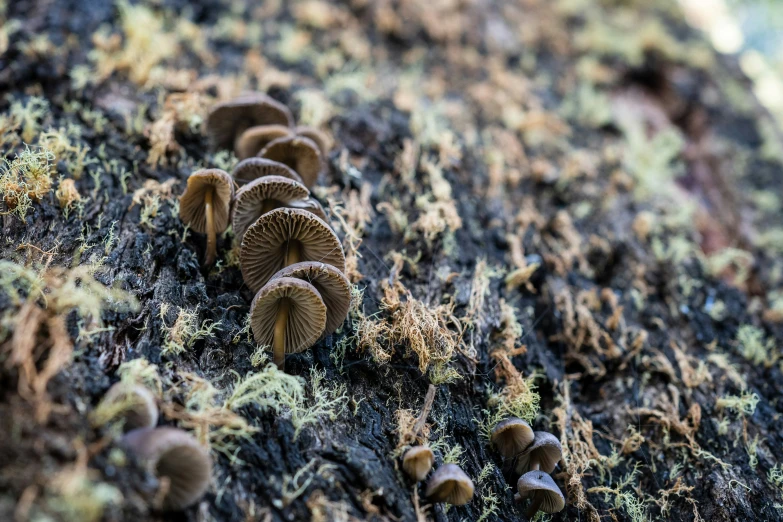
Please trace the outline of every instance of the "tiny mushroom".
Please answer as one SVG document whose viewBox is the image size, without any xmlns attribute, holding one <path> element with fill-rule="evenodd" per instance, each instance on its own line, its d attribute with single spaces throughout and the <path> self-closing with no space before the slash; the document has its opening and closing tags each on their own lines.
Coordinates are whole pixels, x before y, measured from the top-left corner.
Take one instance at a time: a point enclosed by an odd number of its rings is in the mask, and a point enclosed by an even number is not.
<svg viewBox="0 0 783 522">
<path fill-rule="evenodd" d="M 445 502 L 454 505 L 463 505 L 468 503 L 472 499 L 474 492 L 474 485 L 472 481 L 458 465 L 454 464 L 446 464 L 436 469 L 427 483 L 425 494 L 429 499 L 435 502 Z"/>
<path fill-rule="evenodd" d="M 123 430 L 127 432 L 139 428 L 151 428 L 157 424 L 159 413 L 155 397 L 150 390 L 143 386 L 136 384 L 119 381 L 109 388 L 96 409 L 96 413 L 103 411 L 113 412 L 116 416 L 112 415 L 113 419 L 119 417 L 123 419 Z"/>
<path fill-rule="evenodd" d="M 507 459 L 513 458 L 526 449 L 534 441 L 534 433 L 528 422 L 516 417 L 510 417 L 498 423 L 492 431 L 491 436 L 491 442 L 495 445 L 502 456 Z"/>
<path fill-rule="evenodd" d="M 321 153 L 317 145 L 310 139 L 300 136 L 288 136 L 274 140 L 264 147 L 257 156 L 269 159 L 288 165 L 300 175 L 308 188 L 313 186 L 323 168 L 323 163 Z"/>
<path fill-rule="evenodd" d="M 211 110 L 207 119 L 207 134 L 214 150 L 233 149 L 241 134 L 250 127 L 265 125 L 280 125 L 293 128 L 293 116 L 287 107 L 263 93 L 247 93 L 229 101 L 216 104 Z"/>
<path fill-rule="evenodd" d="M 319 130 L 308 126 L 300 126 L 295 128 L 294 132 L 295 134 L 309 139 L 317 145 L 323 158 L 326 158 L 331 147 L 331 140 L 326 134 Z"/>
<path fill-rule="evenodd" d="M 307 281 L 317 290 L 327 308 L 327 315 L 324 335 L 328 335 L 334 332 L 344 321 L 348 314 L 351 301 L 351 287 L 350 283 L 342 272 L 333 266 L 319 262 L 299 262 L 283 268 L 272 277 L 271 281 L 284 277 L 291 277 Z"/>
<path fill-rule="evenodd" d="M 345 259 L 341 243 L 330 227 L 322 220 L 306 210 L 283 208 L 279 208 L 264 214 L 246 230 L 242 240 L 240 252 L 240 262 L 243 279 L 253 292 L 257 292 L 276 272 L 285 267 L 303 261 L 314 261 L 329 264 L 344 272 L 345 268 Z"/>
<path fill-rule="evenodd" d="M 237 191 L 234 203 L 232 222 L 235 237 L 241 240 L 247 228 L 251 225 L 262 215 L 277 208 L 290 206 L 292 202 L 300 201 L 309 197 L 310 192 L 305 186 L 298 182 L 288 178 L 280 176 L 271 175 L 259 178 L 245 185 Z"/>
<path fill-rule="evenodd" d="M 531 470 L 541 470 L 547 473 L 551 473 L 554 469 L 562 457 L 562 449 L 559 439 L 550 433 L 536 430 L 533 442 L 520 454 L 516 458 L 514 467 L 516 472 L 520 474 L 525 473 Z"/>
<path fill-rule="evenodd" d="M 532 518 L 539 510 L 549 514 L 561 511 L 565 506 L 565 499 L 562 493 L 549 474 L 542 471 L 530 471 L 519 478 L 517 485 L 520 499 L 530 498 L 532 502 L 526 513 L 527 518 Z"/>
<path fill-rule="evenodd" d="M 303 183 L 301 176 L 288 166 L 278 162 L 267 159 L 256 157 L 252 157 L 241 161 L 236 165 L 232 171 L 232 176 L 237 184 L 243 185 L 259 178 L 266 176 L 281 176 Z"/>
<path fill-rule="evenodd" d="M 217 234 L 222 233 L 228 227 L 230 215 L 230 208 L 234 192 L 234 184 L 228 173 L 219 169 L 202 169 L 191 174 L 187 181 L 187 186 L 180 199 L 180 207 L 179 212 L 181 220 L 192 228 L 195 232 L 207 235 L 207 244 L 205 260 L 205 265 L 209 266 L 213 264 L 216 258 L 217 240 Z"/>
<path fill-rule="evenodd" d="M 434 461 L 434 455 L 431 449 L 427 446 L 420 445 L 412 447 L 406 451 L 403 457 L 403 469 L 412 480 L 418 482 L 424 479 L 431 469 Z"/>
<path fill-rule="evenodd" d="M 261 125 L 248 128 L 242 133 L 236 141 L 235 150 L 235 154 L 240 160 L 255 156 L 269 143 L 274 140 L 288 135 L 292 132 L 288 126 L 282 125 Z"/>
<path fill-rule="evenodd" d="M 209 453 L 193 436 L 180 429 L 168 427 L 144 428 L 131 431 L 123 437 L 123 443 L 145 466 L 150 472 L 155 474 L 161 481 L 165 481 L 167 485 L 161 507 L 165 510 L 181 510 L 195 503 L 204 493 L 209 486 L 212 470 L 212 465 Z"/>
<path fill-rule="evenodd" d="M 250 312 L 250 324 L 256 341 L 261 345 L 272 346 L 275 362 L 280 370 L 284 370 L 285 353 L 298 353 L 312 346 L 322 334 L 326 324 L 327 308 L 317 290 L 310 284 L 305 281 L 290 277 L 280 277 L 267 283 L 254 297 Z"/>
</svg>

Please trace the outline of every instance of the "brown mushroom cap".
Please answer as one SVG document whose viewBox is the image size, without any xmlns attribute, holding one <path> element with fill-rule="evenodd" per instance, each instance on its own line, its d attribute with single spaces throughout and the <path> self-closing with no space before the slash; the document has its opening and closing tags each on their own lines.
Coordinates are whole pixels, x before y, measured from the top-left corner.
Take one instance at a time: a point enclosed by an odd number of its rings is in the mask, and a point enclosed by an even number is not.
<svg viewBox="0 0 783 522">
<path fill-rule="evenodd" d="M 296 208 L 305 210 L 311 212 L 324 221 L 328 223 L 328 219 L 324 210 L 320 203 L 312 197 L 309 197 L 302 200 L 297 201 L 293 202 L 288 206 L 291 208 Z"/>
<path fill-rule="evenodd" d="M 205 201 L 206 189 L 214 188 L 213 204 L 214 208 L 214 220 L 216 233 L 222 233 L 228 227 L 230 215 L 230 207 L 234 191 L 234 184 L 229 174 L 220 169 L 202 169 L 191 174 L 187 180 L 187 186 L 180 199 L 180 207 L 179 212 L 181 220 L 190 226 L 192 230 L 198 233 L 207 233 L 207 219 L 205 209 Z"/>
<path fill-rule="evenodd" d="M 311 192 L 301 183 L 285 177 L 272 175 L 259 178 L 247 184 L 237 191 L 234 204 L 232 223 L 235 236 L 241 240 L 247 228 L 251 225 L 266 211 L 285 206 L 291 206 L 290 203 L 306 199 Z M 269 204 L 272 208 L 264 208 Z"/>
<path fill-rule="evenodd" d="M 534 516 L 536 512 L 540 510 L 546 513 L 553 513 L 561 511 L 565 506 L 565 499 L 562 493 L 549 474 L 539 470 L 540 471 L 531 471 L 521 476 L 517 483 L 517 488 L 521 498 L 531 498 L 532 502 L 531 507 L 532 512 L 528 512 L 528 517 Z"/>
<path fill-rule="evenodd" d="M 111 386 L 104 395 L 96 411 L 116 409 L 116 416 L 112 415 L 113 418 L 121 417 L 124 421 L 123 428 L 125 432 L 140 428 L 151 428 L 157 424 L 159 414 L 156 399 L 150 390 L 143 386 L 137 384 L 127 383 L 120 381 Z"/>
<path fill-rule="evenodd" d="M 498 423 L 492 431 L 491 437 L 491 441 L 497 448 L 501 455 L 505 458 L 513 458 L 527 448 L 534 441 L 534 432 L 527 422 L 516 417 L 510 417 Z"/>
<path fill-rule="evenodd" d="M 322 334 L 326 323 L 327 309 L 319 293 L 311 284 L 299 279 L 287 277 L 281 277 L 269 282 L 256 294 L 251 305 L 250 322 L 255 340 L 262 345 L 271 346 L 273 342 L 275 325 L 278 309 L 283 299 L 288 300 L 288 320 L 285 327 L 285 353 L 298 353 L 312 346 Z"/>
<path fill-rule="evenodd" d="M 235 154 L 240 160 L 255 156 L 269 143 L 274 140 L 289 135 L 291 131 L 290 127 L 282 125 L 261 125 L 251 127 L 244 131 L 238 139 L 235 145 Z"/>
<path fill-rule="evenodd" d="M 342 272 L 345 268 L 345 257 L 339 239 L 326 223 L 308 211 L 296 209 L 280 208 L 266 213 L 247 229 L 243 237 L 240 252 L 240 263 L 244 282 L 254 291 L 258 291 L 274 274 L 285 266 L 285 259 L 291 242 L 296 241 L 300 250 L 299 261 L 315 261 L 332 265 Z"/>
<path fill-rule="evenodd" d="M 424 479 L 431 469 L 434 461 L 434 455 L 431 449 L 427 446 L 414 446 L 405 452 L 403 459 L 403 468 L 410 478 L 418 482 Z"/>
<path fill-rule="evenodd" d="M 299 174 L 308 188 L 313 186 L 323 168 L 323 162 L 318 146 L 310 139 L 299 136 L 289 136 L 276 139 L 263 148 L 257 156 L 280 162 L 289 166 Z"/>
<path fill-rule="evenodd" d="M 248 93 L 232 100 L 216 104 L 211 110 L 207 119 L 207 133 L 213 149 L 232 149 L 237 136 L 249 127 L 264 125 L 281 125 L 293 127 L 293 116 L 287 107 L 263 93 Z"/>
<path fill-rule="evenodd" d="M 271 281 L 284 277 L 291 277 L 304 280 L 312 284 L 319 293 L 328 310 L 324 335 L 328 335 L 335 331 L 344 321 L 349 311 L 351 300 L 351 285 L 342 272 L 333 266 L 319 262 L 298 262 L 280 270 L 272 277 Z"/>
<path fill-rule="evenodd" d="M 123 437 L 123 443 L 150 471 L 160 478 L 166 477 L 169 482 L 169 488 L 163 500 L 163 510 L 180 510 L 192 505 L 202 496 L 209 486 L 212 470 L 212 464 L 208 451 L 198 443 L 194 437 L 182 430 L 169 427 L 145 428 L 131 431 Z"/>
<path fill-rule="evenodd" d="M 468 503 L 472 499 L 474 491 L 474 485 L 472 481 L 460 467 L 454 464 L 446 464 L 436 469 L 427 483 L 425 494 L 429 499 L 435 502 L 445 502 L 454 505 L 463 505 Z"/>
<path fill-rule="evenodd" d="M 317 145 L 323 158 L 327 158 L 331 145 L 331 140 L 325 133 L 315 128 L 307 126 L 297 126 L 294 131 L 295 134 L 309 139 Z"/>
<path fill-rule="evenodd" d="M 245 159 L 239 162 L 232 171 L 232 175 L 235 181 L 241 185 L 262 177 L 275 175 L 285 177 L 303 183 L 301 176 L 288 166 L 278 162 L 267 159 L 256 157 Z"/>
<path fill-rule="evenodd" d="M 522 453 L 517 456 L 514 468 L 517 473 L 524 473 L 528 472 L 533 461 L 538 462 L 541 470 L 547 473 L 551 473 L 554 469 L 562 457 L 562 449 L 559 439 L 550 433 L 537 430 L 534 434 L 534 440 Z"/>
</svg>

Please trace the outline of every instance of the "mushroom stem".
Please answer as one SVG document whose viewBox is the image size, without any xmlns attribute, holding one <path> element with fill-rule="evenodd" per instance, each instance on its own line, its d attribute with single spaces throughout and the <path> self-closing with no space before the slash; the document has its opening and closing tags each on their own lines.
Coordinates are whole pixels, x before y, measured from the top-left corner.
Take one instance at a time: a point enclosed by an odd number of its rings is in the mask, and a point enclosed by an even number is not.
<svg viewBox="0 0 783 522">
<path fill-rule="evenodd" d="M 539 510 L 544 500 L 545 496 L 541 494 L 537 494 L 533 496 L 532 502 L 526 513 L 527 518 L 532 519 L 536 514 Z"/>
<path fill-rule="evenodd" d="M 205 264 L 207 266 L 211 266 L 214 262 L 216 258 L 216 231 L 214 217 L 214 203 L 213 205 L 214 190 L 213 186 L 206 189 L 205 198 L 205 208 L 207 235 L 207 244 Z"/>
<path fill-rule="evenodd" d="M 280 371 L 284 371 L 285 367 L 285 335 L 289 314 L 289 304 L 288 299 L 282 299 L 278 310 L 274 327 L 273 342 L 274 361 Z"/>
<path fill-rule="evenodd" d="M 285 262 L 285 266 L 289 266 L 300 261 L 301 255 L 301 249 L 300 244 L 297 240 L 288 241 Z"/>
<path fill-rule="evenodd" d="M 540 470 L 540 463 L 537 459 L 531 458 L 530 465 L 530 471 L 535 471 Z"/>
</svg>

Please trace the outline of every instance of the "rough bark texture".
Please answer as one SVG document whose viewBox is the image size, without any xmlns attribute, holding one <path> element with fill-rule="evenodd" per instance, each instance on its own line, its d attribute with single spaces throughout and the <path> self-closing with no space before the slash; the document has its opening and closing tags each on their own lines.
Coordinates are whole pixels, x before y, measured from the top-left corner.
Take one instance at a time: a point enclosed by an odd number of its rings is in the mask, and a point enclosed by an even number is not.
<svg viewBox="0 0 783 522">
<path fill-rule="evenodd" d="M 156 365 L 163 424 L 185 426 L 212 443 L 216 474 L 208 495 L 174 520 L 524 520 L 525 505 L 514 504 L 515 479 L 480 430 L 506 408 L 528 416 L 535 428 L 560 436 L 566 455 L 553 475 L 569 502 L 552 520 L 779 520 L 783 496 L 776 466 L 781 460 L 780 351 L 783 341 L 780 132 L 752 97 L 735 61 L 714 55 L 668 2 L 439 0 L 430 6 L 414 0 L 273 2 L 245 7 L 239 2 L 165 0 L 142 5 L 77 0 L 8 2 L 0 45 L 5 207 L 0 284 L 0 520 L 170 520 L 154 511 L 157 480 L 120 452 L 111 428 L 90 421 L 91 412 L 128 362 L 143 358 Z M 231 167 L 231 157 L 209 154 L 201 123 L 209 104 L 248 89 L 261 89 L 292 107 L 299 121 L 323 126 L 335 138 L 328 169 L 317 191 L 344 243 L 357 289 L 355 307 L 341 331 L 287 361 L 287 372 L 300 378 L 307 395 L 296 406 L 313 415 L 296 435 L 294 412 L 267 388 L 237 407 L 229 401 L 240 379 L 266 370 L 251 357 L 257 348 L 244 329 L 252 295 L 242 282 L 230 232 L 219 239 L 219 264 L 209 272 L 200 268 L 206 238 L 185 231 L 175 208 L 187 175 L 200 166 Z M 401 471 L 399 418 L 417 416 L 430 381 L 439 385 L 427 426 L 438 464 L 459 444 L 461 465 L 477 485 L 473 502 L 463 507 L 430 506 Z M 11 163 L 25 148 L 54 150 L 52 184 L 37 194 L 23 217 L 12 180 L 31 176 L 27 166 Z M 118 292 L 93 308 L 81 310 L 90 278 Z M 255 431 L 222 436 L 226 412 L 235 413 Z M 200 377 L 215 386 L 215 398 L 194 395 Z M 68 179 L 82 197 L 69 204 Z M 49 130 L 60 132 L 71 148 L 60 146 Z"/>
</svg>

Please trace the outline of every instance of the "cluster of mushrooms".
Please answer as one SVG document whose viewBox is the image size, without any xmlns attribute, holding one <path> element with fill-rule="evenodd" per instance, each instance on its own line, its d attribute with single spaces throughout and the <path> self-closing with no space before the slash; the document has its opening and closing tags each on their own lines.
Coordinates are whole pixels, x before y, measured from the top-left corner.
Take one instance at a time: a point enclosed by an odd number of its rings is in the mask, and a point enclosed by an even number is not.
<svg viewBox="0 0 783 522">
<path fill-rule="evenodd" d="M 301 352 L 338 328 L 347 316 L 351 300 L 350 284 L 344 274 L 345 258 L 341 243 L 329 224 L 322 206 L 310 194 L 310 189 L 324 170 L 330 140 L 314 128 L 295 126 L 290 109 L 264 94 L 249 93 L 213 107 L 207 121 L 207 133 L 214 150 L 233 149 L 239 161 L 230 174 L 220 169 L 202 169 L 189 176 L 186 189 L 180 199 L 180 217 L 193 231 L 207 235 L 205 265 L 210 266 L 216 259 L 217 237 L 232 223 L 235 239 L 240 245 L 240 264 L 244 281 L 255 294 L 251 307 L 251 327 L 256 341 L 263 346 L 271 346 L 278 369 L 284 369 L 285 354 Z"/>
<path fill-rule="evenodd" d="M 123 423 L 122 445 L 139 460 L 146 469 L 157 476 L 161 482 L 161 492 L 159 496 L 160 508 L 167 511 L 180 510 L 192 505 L 204 494 L 210 483 L 212 471 L 212 462 L 208 451 L 192 435 L 181 429 L 170 427 L 156 427 L 159 415 L 156 399 L 146 387 L 120 381 L 111 387 L 104 396 L 101 402 L 103 408 L 114 409 Z"/>
<path fill-rule="evenodd" d="M 426 497 L 435 502 L 444 502 L 454 505 L 465 505 L 472 499 L 475 487 L 472 481 L 468 476 L 457 464 L 447 463 L 437 468 L 428 481 L 425 490 Z M 403 455 L 402 464 L 404 472 L 414 481 L 418 483 L 425 479 L 431 470 L 435 460 L 433 452 L 429 446 L 424 444 L 410 447 Z M 430 385 L 426 394 L 422 410 L 408 435 L 414 440 L 422 435 L 424 425 L 434 402 L 436 391 L 435 385 Z"/>
<path fill-rule="evenodd" d="M 562 449 L 558 438 L 548 432 L 533 431 L 529 424 L 521 419 L 512 416 L 498 423 L 491 433 L 491 440 L 503 458 L 505 465 L 514 475 L 518 476 L 516 500 L 521 501 L 529 498 L 531 502 L 526 515 L 531 518 L 539 511 L 553 513 L 561 511 L 565 506 L 565 499 L 562 493 L 550 475 L 562 457 Z"/>
</svg>

